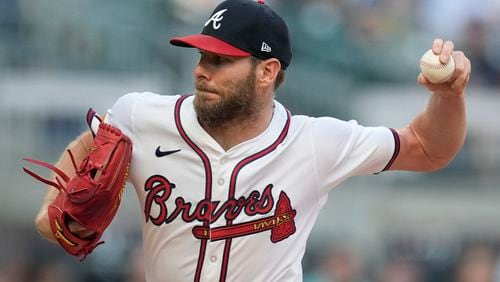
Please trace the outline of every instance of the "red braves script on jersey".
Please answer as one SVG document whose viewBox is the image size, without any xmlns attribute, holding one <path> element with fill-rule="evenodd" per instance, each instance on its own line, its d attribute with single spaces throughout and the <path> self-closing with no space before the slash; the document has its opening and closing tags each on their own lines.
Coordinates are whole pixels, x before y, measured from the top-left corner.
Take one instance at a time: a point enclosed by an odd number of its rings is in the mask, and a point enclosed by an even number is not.
<svg viewBox="0 0 500 282">
<path fill-rule="evenodd" d="M 163 96 L 151 93 L 132 93 L 121 97 L 108 112 L 107 122 L 120 128 L 134 142 L 129 180 L 135 187 L 144 216 L 143 233 L 147 281 L 302 281 L 301 261 L 309 234 L 330 190 L 351 176 L 378 173 L 391 165 L 399 149 L 397 134 L 385 127 L 362 127 L 353 121 L 347 122 L 332 118 L 314 118 L 303 116 L 293 116 L 276 100 L 274 115 L 267 129 L 257 137 L 237 145 L 226 151 L 200 126 L 195 113 L 192 96 Z"/>
<path fill-rule="evenodd" d="M 156 174 L 147 180 L 145 186 L 145 190 L 148 191 L 144 210 L 146 221 L 151 220 L 153 224 L 158 225 L 169 223 L 176 219 L 180 215 L 185 222 L 191 222 L 195 220 L 202 223 L 206 221 L 210 223 L 215 223 L 223 214 L 226 220 L 234 220 L 243 210 L 246 215 L 251 216 L 258 214 L 266 214 L 271 211 L 274 205 L 274 199 L 271 191 L 272 185 L 270 184 L 265 188 L 262 195 L 257 191 L 253 190 L 247 198 L 241 197 L 238 199 L 229 199 L 219 207 L 220 202 L 207 199 L 202 200 L 197 203 L 186 202 L 181 196 L 175 199 L 175 208 L 169 216 L 167 209 L 166 202 L 171 195 L 171 191 L 175 186 L 164 177 Z M 276 227 L 277 231 L 272 233 L 271 241 L 275 243 L 284 239 L 295 232 L 295 226 L 293 219 L 296 213 L 291 207 L 289 199 L 284 192 L 281 192 L 276 211 L 281 211 L 277 215 L 236 225 L 226 227 L 210 229 L 198 226 L 193 227 L 193 233 L 196 238 L 201 239 L 221 240 L 239 236 L 243 236 L 267 230 Z M 158 216 L 154 217 L 150 214 L 153 201 L 159 206 L 160 210 Z M 194 206 L 193 210 L 190 209 Z"/>
</svg>

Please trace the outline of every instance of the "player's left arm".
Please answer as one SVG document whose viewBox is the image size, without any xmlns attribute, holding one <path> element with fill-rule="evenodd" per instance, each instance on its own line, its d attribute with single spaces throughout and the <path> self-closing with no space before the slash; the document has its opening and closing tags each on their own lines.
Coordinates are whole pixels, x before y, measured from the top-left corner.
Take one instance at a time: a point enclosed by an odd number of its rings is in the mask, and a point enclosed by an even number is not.
<svg viewBox="0 0 500 282">
<path fill-rule="evenodd" d="M 435 54 L 440 54 L 441 63 L 447 63 L 452 55 L 455 61 L 456 69 L 451 79 L 447 82 L 440 84 L 431 84 L 421 73 L 418 77 L 418 82 L 431 92 L 427 107 L 407 127 L 397 130 L 400 138 L 400 153 L 390 168 L 392 170 L 433 171 L 443 168 L 450 162 L 463 146 L 466 134 L 466 122 L 465 89 L 468 84 L 471 70 L 471 63 L 462 51 L 453 51 L 453 42 L 435 39 L 432 48 Z"/>
</svg>

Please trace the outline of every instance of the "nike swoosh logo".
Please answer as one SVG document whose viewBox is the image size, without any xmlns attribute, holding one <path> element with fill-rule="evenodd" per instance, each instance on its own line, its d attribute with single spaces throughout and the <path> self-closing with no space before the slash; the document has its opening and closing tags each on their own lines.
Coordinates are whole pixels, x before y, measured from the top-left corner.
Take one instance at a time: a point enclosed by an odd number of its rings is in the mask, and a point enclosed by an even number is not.
<svg viewBox="0 0 500 282">
<path fill-rule="evenodd" d="M 155 152 L 156 157 L 160 158 L 161 157 L 167 156 L 178 152 L 182 150 L 181 149 L 165 151 L 161 151 L 160 148 L 160 146 L 158 146 Z"/>
</svg>

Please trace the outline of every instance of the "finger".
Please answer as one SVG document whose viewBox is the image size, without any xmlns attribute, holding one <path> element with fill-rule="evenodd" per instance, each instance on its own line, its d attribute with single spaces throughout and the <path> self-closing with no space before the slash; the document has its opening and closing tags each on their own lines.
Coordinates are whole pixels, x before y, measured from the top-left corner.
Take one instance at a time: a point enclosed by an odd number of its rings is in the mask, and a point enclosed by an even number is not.
<svg viewBox="0 0 500 282">
<path fill-rule="evenodd" d="M 463 55 L 462 61 L 463 59 L 463 69 L 461 72 L 460 76 L 457 77 L 453 83 L 452 88 L 455 90 L 463 91 L 467 85 L 470 79 L 471 66 L 470 62 L 471 61 L 464 56 Z"/>
<path fill-rule="evenodd" d="M 439 38 L 435 39 L 434 39 L 432 46 L 432 49 L 434 53 L 435 54 L 440 54 L 442 50 L 443 44 L 443 40 Z"/>
<path fill-rule="evenodd" d="M 73 232 L 78 232 L 86 230 L 84 227 L 73 221 L 72 221 L 68 223 L 68 229 L 71 231 L 69 232 L 75 233 Z"/>
<path fill-rule="evenodd" d="M 421 85 L 426 87 L 429 91 L 433 91 L 437 90 L 437 89 L 442 86 L 435 84 L 431 83 L 430 81 L 423 76 L 424 75 L 420 73 L 418 77 L 417 78 L 417 82 Z"/>
<path fill-rule="evenodd" d="M 429 83 L 429 81 L 424 77 L 422 73 L 420 73 L 417 78 L 417 82 L 422 85 L 425 85 Z"/>
<path fill-rule="evenodd" d="M 454 43 L 451 41 L 447 41 L 442 45 L 442 49 L 440 55 L 440 59 L 441 63 L 446 64 L 448 63 L 454 47 Z"/>
<path fill-rule="evenodd" d="M 455 62 L 455 68 L 454 72 L 453 77 L 454 78 L 461 76 L 464 73 L 465 69 L 465 56 L 463 52 L 461 51 L 454 51 L 452 55 Z"/>
<path fill-rule="evenodd" d="M 460 76 L 455 80 L 451 86 L 452 89 L 458 92 L 462 92 L 466 86 L 468 82 L 468 77 L 464 75 L 465 76 Z"/>
<path fill-rule="evenodd" d="M 463 55 L 464 61 L 464 72 L 467 76 L 471 76 L 470 75 L 472 68 L 470 60 L 465 56 L 465 54 Z"/>
<path fill-rule="evenodd" d="M 91 237 L 96 233 L 90 230 L 85 230 L 87 231 L 81 231 L 74 234 L 81 239 L 87 239 Z"/>
<path fill-rule="evenodd" d="M 85 239 L 93 235 L 95 232 L 87 229 L 82 226 L 74 221 L 70 221 L 68 224 L 68 228 L 71 233 L 75 235 L 81 239 Z"/>
</svg>

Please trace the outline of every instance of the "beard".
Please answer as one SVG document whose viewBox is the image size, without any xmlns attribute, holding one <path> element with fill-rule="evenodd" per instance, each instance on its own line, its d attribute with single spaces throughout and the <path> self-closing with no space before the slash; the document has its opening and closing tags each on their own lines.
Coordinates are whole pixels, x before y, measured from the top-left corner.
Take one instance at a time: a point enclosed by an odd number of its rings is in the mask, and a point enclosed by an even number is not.
<svg viewBox="0 0 500 282">
<path fill-rule="evenodd" d="M 221 127 L 225 124 L 239 120 L 251 120 L 257 113 L 260 109 L 261 104 L 255 94 L 255 69 L 250 72 L 248 76 L 242 80 L 236 82 L 230 81 L 228 86 L 223 90 L 219 90 L 210 88 L 200 81 L 195 81 L 195 87 L 197 90 L 194 101 L 194 107 L 197 114 L 198 120 L 202 126 L 213 128 Z M 219 94 L 219 100 L 215 102 L 209 101 L 201 94 L 197 91 L 205 91 Z"/>
</svg>

